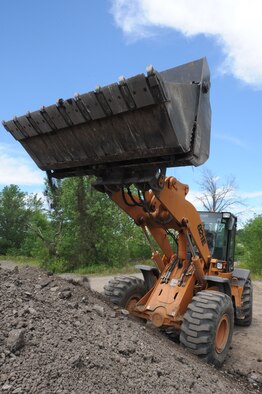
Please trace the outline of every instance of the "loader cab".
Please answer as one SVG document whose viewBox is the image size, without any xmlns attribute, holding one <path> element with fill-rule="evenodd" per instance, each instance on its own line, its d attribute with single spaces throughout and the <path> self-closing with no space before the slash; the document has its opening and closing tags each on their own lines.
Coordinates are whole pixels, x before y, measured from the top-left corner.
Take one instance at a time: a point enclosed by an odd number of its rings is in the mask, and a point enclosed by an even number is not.
<svg viewBox="0 0 262 394">
<path fill-rule="evenodd" d="M 202 221 L 204 225 L 208 246 L 211 254 L 211 257 L 223 261 L 227 261 L 228 265 L 228 271 L 233 271 L 234 267 L 234 262 L 235 240 L 236 229 L 237 219 L 234 215 L 228 212 L 199 212 Z"/>
</svg>

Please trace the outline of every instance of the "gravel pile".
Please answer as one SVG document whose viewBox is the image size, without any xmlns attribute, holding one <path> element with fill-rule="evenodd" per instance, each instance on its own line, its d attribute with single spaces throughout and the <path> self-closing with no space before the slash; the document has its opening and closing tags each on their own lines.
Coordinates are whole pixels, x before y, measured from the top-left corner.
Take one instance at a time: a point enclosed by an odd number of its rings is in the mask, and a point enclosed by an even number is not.
<svg viewBox="0 0 262 394">
<path fill-rule="evenodd" d="M 112 393 L 221 393 L 246 393 L 255 389 L 246 382 L 235 378 L 204 364 L 170 341 L 155 329 L 131 319 L 127 311 L 115 309 L 104 301 L 102 296 L 90 290 L 87 282 L 68 281 L 41 270 L 29 267 L 16 269 L 12 270 L 0 269 L 0 392 L 8 394 L 51 393 L 59 394 Z"/>
</svg>

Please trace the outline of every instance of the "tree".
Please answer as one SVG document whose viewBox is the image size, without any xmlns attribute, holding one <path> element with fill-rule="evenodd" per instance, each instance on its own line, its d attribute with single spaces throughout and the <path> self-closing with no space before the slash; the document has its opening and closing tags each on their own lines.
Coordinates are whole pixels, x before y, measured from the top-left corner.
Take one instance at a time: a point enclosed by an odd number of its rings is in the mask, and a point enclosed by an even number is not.
<svg viewBox="0 0 262 394">
<path fill-rule="evenodd" d="M 60 247 L 60 255 L 68 260 L 70 268 L 76 268 L 80 266 L 97 263 L 106 263 L 112 265 L 127 259 L 127 245 L 125 241 L 125 227 L 124 223 L 126 219 L 119 209 L 113 203 L 106 194 L 98 192 L 90 186 L 93 180 L 89 177 L 66 178 L 62 183 L 61 203 L 61 207 L 63 211 L 64 223 L 63 238 Z"/>
<path fill-rule="evenodd" d="M 128 216 L 119 209 L 110 199 L 107 194 L 99 192 L 92 188 L 93 179 L 89 177 L 85 177 L 68 178 L 63 180 L 60 186 L 58 203 L 61 217 L 63 221 L 63 229 L 60 241 L 57 246 L 58 256 L 68 262 L 68 269 L 74 269 L 83 266 L 101 263 L 111 265 L 120 265 L 127 262 L 130 258 L 146 257 L 150 257 L 150 249 L 146 244 L 144 237 L 141 231 Z"/>
<path fill-rule="evenodd" d="M 228 177 L 228 178 L 224 184 L 221 182 L 219 177 L 214 175 L 209 169 L 205 169 L 202 174 L 202 178 L 199 183 L 201 190 L 201 195 L 196 197 L 202 204 L 205 210 L 212 212 L 221 212 L 235 208 L 240 205 L 244 205 L 243 202 L 236 192 L 237 188 L 235 178 L 232 176 Z"/>
<path fill-rule="evenodd" d="M 22 192 L 17 185 L 6 186 L 0 194 L 0 253 L 21 255 L 34 257 L 41 261 L 44 267 L 56 271 L 72 270 L 80 267 L 100 263 L 119 266 L 131 259 L 150 258 L 150 250 L 141 231 L 128 216 L 112 202 L 107 194 L 98 192 L 91 186 L 93 179 L 89 177 L 68 178 L 57 182 L 54 189 L 47 181 L 45 194 L 49 207 L 44 207 L 42 201 L 35 195 Z"/>
<path fill-rule="evenodd" d="M 261 245 L 262 233 L 262 215 L 257 215 L 254 219 L 250 219 L 238 235 L 238 242 L 242 245 L 243 253 L 241 257 L 240 255 L 241 262 L 245 263 L 246 265 L 253 273 L 262 274 L 262 249 Z"/>
<path fill-rule="evenodd" d="M 40 210 L 41 203 L 40 202 L 36 195 L 30 195 L 21 191 L 17 185 L 11 185 L 3 188 L 3 189 L 0 193 L 0 254 L 14 253 L 19 254 L 28 235 L 29 227 L 30 222 L 34 213 Z"/>
<path fill-rule="evenodd" d="M 46 254 L 46 250 L 43 244 L 42 239 L 39 235 L 44 233 L 46 228 L 50 227 L 50 222 L 49 222 L 47 213 L 42 200 L 35 195 L 28 195 L 26 199 L 29 212 L 29 216 L 27 226 L 27 233 L 19 251 L 18 251 L 20 255 L 38 258 L 39 260 L 43 260 L 43 258 Z"/>
<path fill-rule="evenodd" d="M 42 242 L 45 248 L 48 253 L 48 259 L 54 259 L 59 258 L 59 246 L 61 242 L 63 237 L 64 217 L 63 209 L 61 205 L 62 187 L 62 180 L 57 180 L 54 184 L 50 181 L 46 180 L 46 185 L 44 193 L 45 196 L 49 205 L 49 209 L 47 211 L 48 224 L 41 229 L 41 226 L 37 228 L 37 235 Z"/>
</svg>

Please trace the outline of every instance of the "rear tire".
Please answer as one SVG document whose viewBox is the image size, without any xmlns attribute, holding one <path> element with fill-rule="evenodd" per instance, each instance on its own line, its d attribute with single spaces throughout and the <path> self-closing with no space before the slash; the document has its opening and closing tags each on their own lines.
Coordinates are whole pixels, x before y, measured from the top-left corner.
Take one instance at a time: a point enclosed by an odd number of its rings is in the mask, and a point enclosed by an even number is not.
<svg viewBox="0 0 262 394">
<path fill-rule="evenodd" d="M 123 276 L 125 277 L 117 277 L 109 281 L 107 285 L 104 286 L 104 293 L 105 297 L 113 303 L 127 310 L 132 313 L 132 311 L 136 303 L 145 295 L 146 291 L 145 281 L 135 277 L 129 277 Z"/>
<path fill-rule="evenodd" d="M 235 324 L 239 326 L 250 326 L 252 321 L 253 300 L 253 295 L 252 284 L 251 279 L 248 279 L 245 284 L 244 287 L 242 295 L 242 299 L 243 307 L 242 305 L 244 315 L 244 319 L 239 319 L 235 318 Z"/>
<path fill-rule="evenodd" d="M 216 291 L 206 290 L 200 292 L 194 297 L 188 307 L 187 311 L 184 316 L 180 334 L 180 343 L 192 353 L 198 356 L 207 362 L 219 367 L 222 365 L 227 355 L 232 339 L 234 320 L 234 311 L 231 298 L 227 295 Z"/>
</svg>

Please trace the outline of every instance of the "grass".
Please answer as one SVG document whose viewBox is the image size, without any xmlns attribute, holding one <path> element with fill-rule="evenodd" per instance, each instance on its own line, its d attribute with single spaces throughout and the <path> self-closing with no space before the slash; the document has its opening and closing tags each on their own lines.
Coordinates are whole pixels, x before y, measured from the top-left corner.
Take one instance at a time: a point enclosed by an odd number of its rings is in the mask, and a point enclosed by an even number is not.
<svg viewBox="0 0 262 394">
<path fill-rule="evenodd" d="M 128 274 L 137 273 L 139 270 L 134 267 L 138 264 L 149 265 L 153 265 L 153 263 L 149 260 L 143 261 L 145 260 L 141 261 L 133 262 L 128 262 L 124 265 L 120 266 L 116 265 L 115 266 L 111 266 L 104 264 L 92 264 L 85 267 L 82 267 L 77 269 L 73 271 L 73 273 L 81 275 L 100 275 L 102 276 L 118 274 Z"/>
<path fill-rule="evenodd" d="M 262 279 L 262 273 L 260 269 L 260 272 L 255 272 L 257 273 L 251 272 L 253 271 L 249 268 L 248 264 L 243 263 L 245 262 L 240 262 L 238 266 L 236 267 L 238 268 L 249 269 L 251 273 L 251 278 L 254 282 L 255 280 L 257 281 L 261 281 Z"/>
<path fill-rule="evenodd" d="M 262 275 L 260 274 L 255 274 L 251 273 L 251 277 L 253 281 L 261 281 L 262 279 Z"/>
<path fill-rule="evenodd" d="M 137 273 L 139 270 L 135 268 L 135 265 L 140 264 L 152 266 L 154 265 L 150 259 L 146 260 L 142 260 L 134 262 L 128 262 L 124 265 L 113 265 L 111 266 L 107 264 L 92 264 L 69 271 L 68 270 L 60 269 L 59 264 L 55 262 L 50 264 L 49 269 L 57 273 L 66 272 L 70 272 L 79 275 L 90 275 L 103 276 L 119 274 L 130 274 Z M 8 261 L 16 263 L 19 265 L 25 266 L 26 265 L 38 267 L 43 267 L 40 261 L 36 259 L 31 257 L 19 256 L 14 256 L 8 255 L 6 256 L 0 256 L 0 261 Z M 251 273 L 252 280 L 262 280 L 262 274 L 258 273 Z M 246 266 L 243 262 L 238 265 L 239 268 L 249 269 L 247 265 Z"/>
<path fill-rule="evenodd" d="M 134 267 L 138 264 L 149 265 L 153 265 L 152 260 L 141 260 L 134 262 L 128 262 L 124 265 L 115 265 L 111 266 L 107 264 L 92 264 L 69 271 L 61 270 L 59 268 L 59 263 L 51 263 L 49 269 L 57 273 L 62 272 L 69 272 L 80 275 L 90 275 L 103 276 L 119 274 L 128 274 L 137 273 L 139 270 Z M 36 259 L 30 257 L 18 256 L 8 256 L 10 255 L 2 256 L 0 254 L 0 261 L 8 261 L 12 262 L 17 263 L 17 265 L 25 266 L 25 265 L 43 268 L 43 264 Z"/>
<path fill-rule="evenodd" d="M 9 262 L 16 263 L 19 265 L 25 266 L 26 265 L 40 267 L 40 262 L 34 258 L 30 257 L 22 256 L 1 255 L 0 256 L 0 264 L 2 260 L 3 261 Z"/>
</svg>

